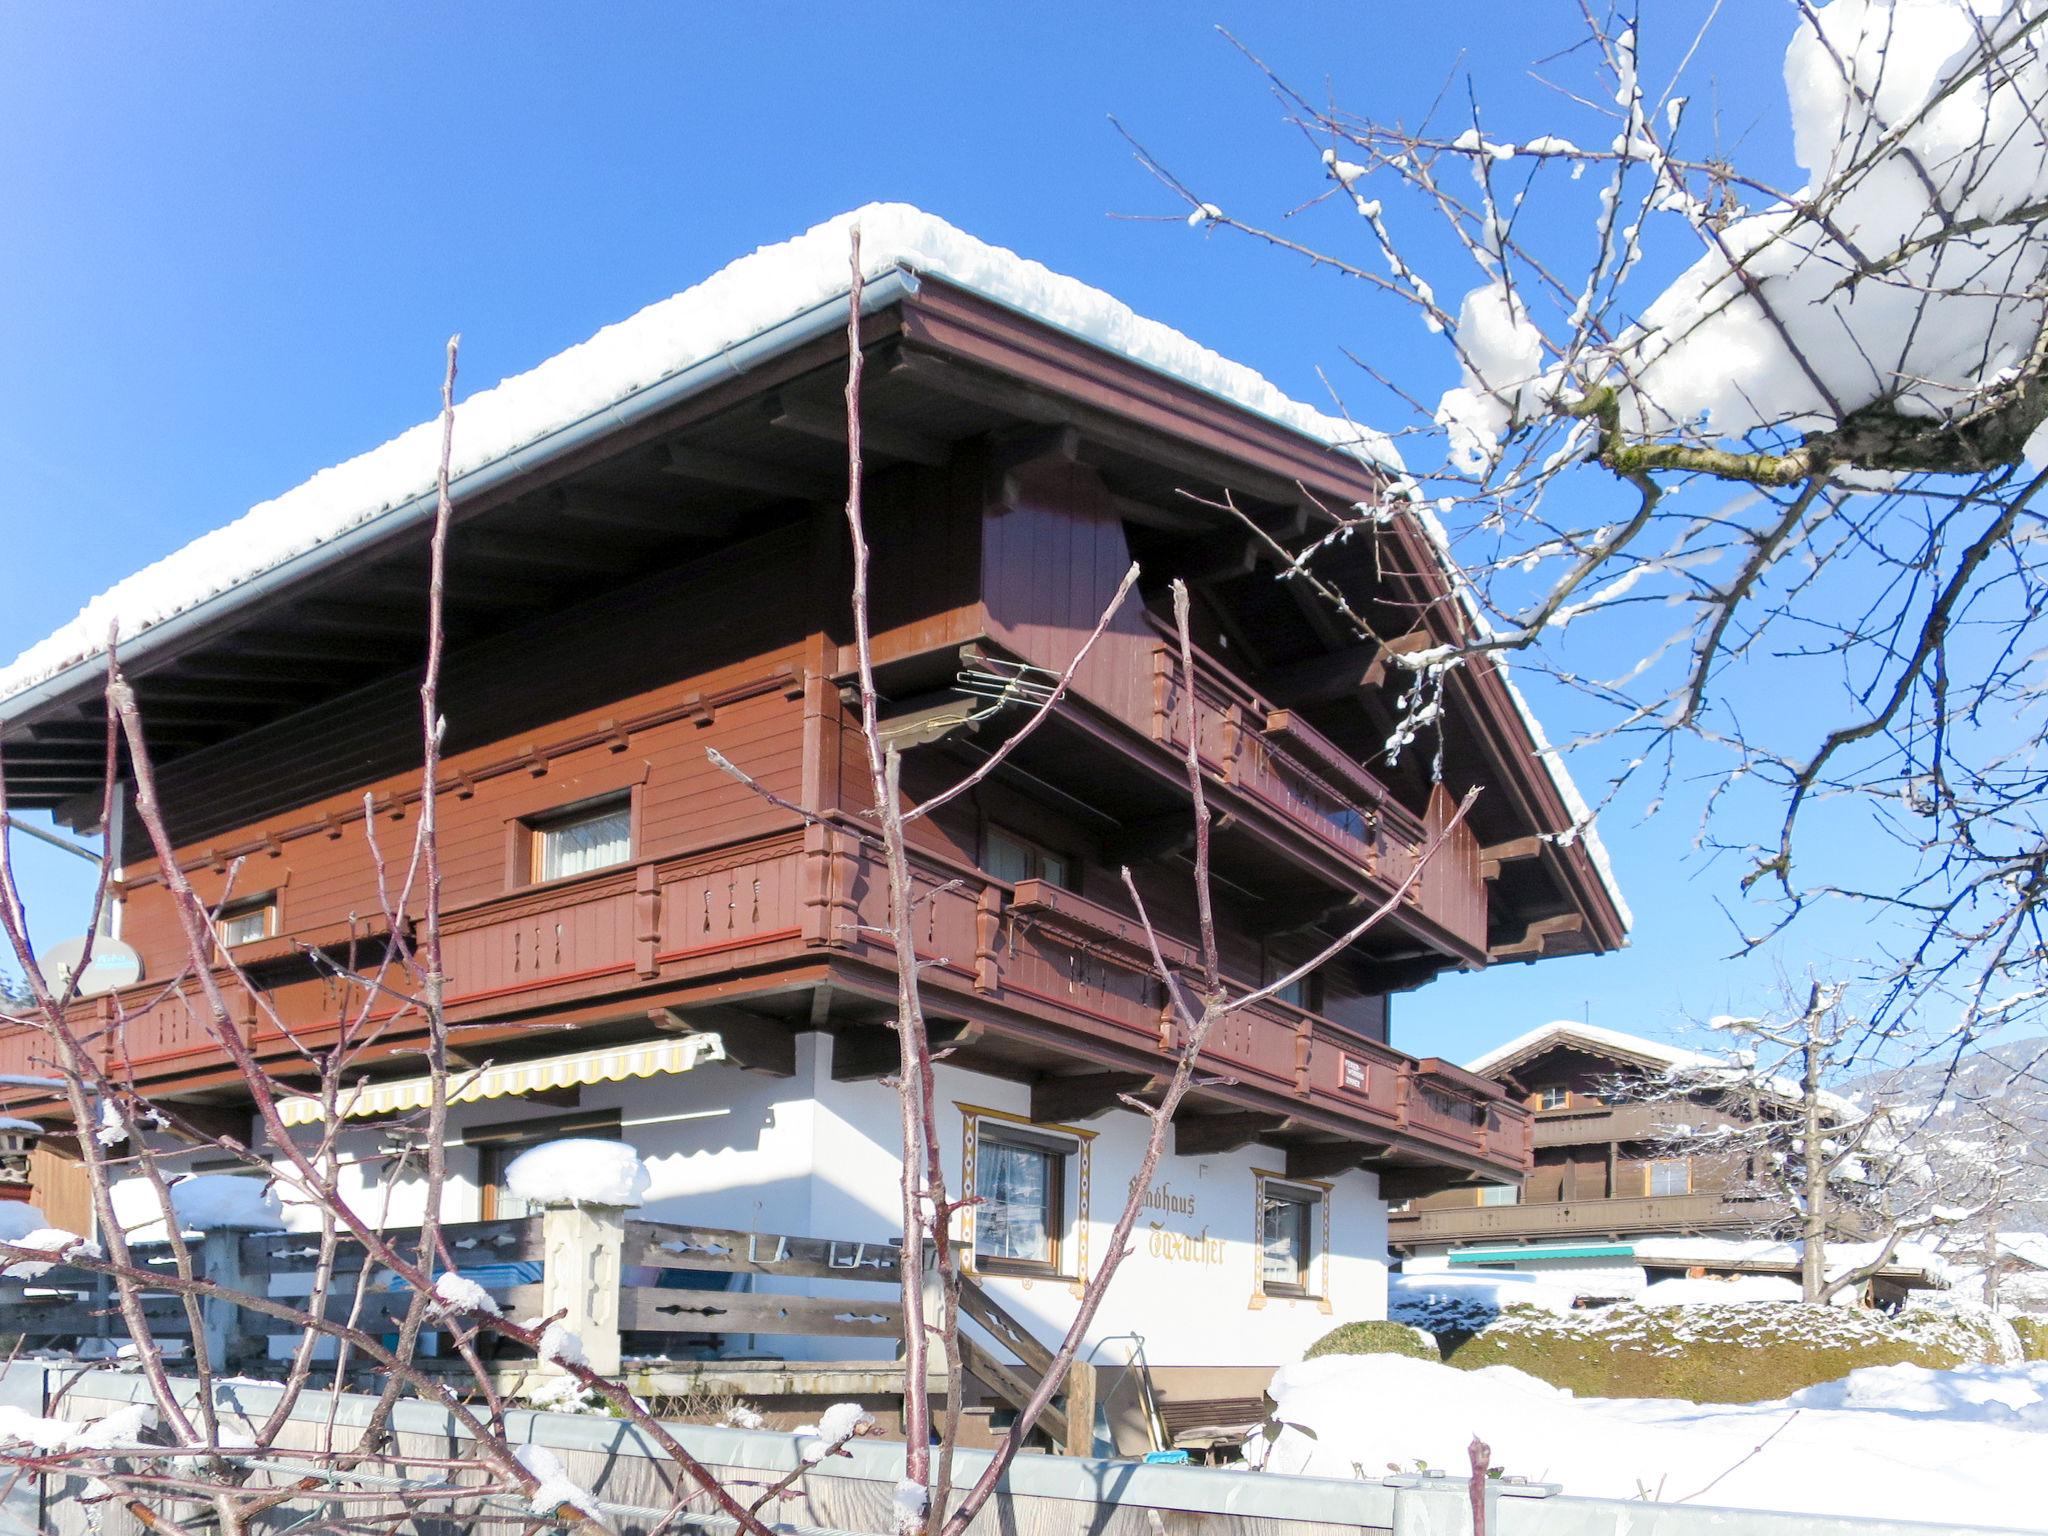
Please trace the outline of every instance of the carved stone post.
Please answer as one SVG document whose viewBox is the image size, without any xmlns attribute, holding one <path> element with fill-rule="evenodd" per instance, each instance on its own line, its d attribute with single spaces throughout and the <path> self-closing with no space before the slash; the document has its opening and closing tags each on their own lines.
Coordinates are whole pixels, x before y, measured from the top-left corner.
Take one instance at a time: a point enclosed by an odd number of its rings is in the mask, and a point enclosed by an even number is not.
<svg viewBox="0 0 2048 1536">
<path fill-rule="evenodd" d="M 561 1204 L 548 1207 L 542 1214 L 541 1244 L 543 1264 L 541 1316 L 562 1314 L 561 1325 L 579 1336 L 588 1366 L 600 1375 L 616 1376 L 621 1362 L 620 1320 L 621 1268 L 626 1212 L 616 1207 Z M 537 1364 L 541 1376 L 561 1374 L 559 1366 L 545 1359 Z"/>
<path fill-rule="evenodd" d="M 229 1299 L 208 1296 L 201 1299 L 200 1308 L 207 1358 L 215 1370 L 241 1365 L 266 1341 L 264 1335 L 246 1327 L 244 1310 Z M 248 1292 L 267 1285 L 267 1270 L 256 1275 L 253 1286 L 242 1265 L 241 1246 L 247 1232 L 234 1227 L 205 1231 L 193 1259 L 198 1277 L 231 1291 Z"/>
</svg>

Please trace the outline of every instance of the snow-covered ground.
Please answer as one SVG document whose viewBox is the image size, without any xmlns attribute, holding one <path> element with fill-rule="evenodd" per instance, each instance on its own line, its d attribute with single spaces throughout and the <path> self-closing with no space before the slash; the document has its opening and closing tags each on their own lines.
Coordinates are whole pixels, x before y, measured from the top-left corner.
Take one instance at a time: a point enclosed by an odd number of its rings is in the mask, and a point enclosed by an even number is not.
<svg viewBox="0 0 2048 1536">
<path fill-rule="evenodd" d="M 1581 1399 L 1505 1366 L 1471 1372 L 1395 1355 L 1330 1357 L 1286 1366 L 1270 1388 L 1283 1424 L 1306 1426 L 1315 1437 L 1287 1428 L 1269 1445 L 1255 1439 L 1246 1455 L 1270 1471 L 1342 1478 L 1430 1468 L 1463 1473 L 1474 1434 L 1492 1447 L 1494 1464 L 1509 1475 L 1560 1485 L 1568 1494 L 2048 1530 L 2039 1477 L 2048 1425 L 2048 1362 L 1935 1371 L 1906 1365 L 1867 1368 L 1775 1403 L 1702 1405 L 1670 1400 Z"/>
</svg>

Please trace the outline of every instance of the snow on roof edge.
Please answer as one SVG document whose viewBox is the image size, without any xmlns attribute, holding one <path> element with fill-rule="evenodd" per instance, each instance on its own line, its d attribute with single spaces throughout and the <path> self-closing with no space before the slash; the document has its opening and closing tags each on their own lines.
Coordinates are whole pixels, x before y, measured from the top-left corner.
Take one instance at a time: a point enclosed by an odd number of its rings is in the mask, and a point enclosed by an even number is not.
<svg viewBox="0 0 2048 1536">
<path fill-rule="evenodd" d="M 1708 1073 L 1733 1069 L 1734 1063 L 1726 1058 L 1575 1020 L 1556 1020 L 1529 1030 L 1465 1063 L 1465 1070 L 1482 1075 L 1547 1039 L 1565 1041 L 1573 1038 L 1661 1063 L 1666 1070 Z M 1818 1102 L 1846 1121 L 1858 1120 L 1864 1112 L 1855 1102 L 1824 1088 Z M 1797 1102 L 1803 1093 L 1799 1085 L 1786 1077 L 1774 1076 L 1763 1085 L 1784 1099 Z"/>
<path fill-rule="evenodd" d="M 870 282 L 895 267 L 940 277 L 1399 475 L 1400 459 L 1387 438 L 1292 400 L 1261 375 L 1134 311 L 1105 292 L 979 240 L 907 204 L 868 204 L 736 260 L 674 296 L 654 303 L 526 371 L 473 394 L 457 404 L 453 477 L 479 469 L 847 293 L 849 230 L 860 224 L 864 275 Z M 370 450 L 327 469 L 116 584 L 0 671 L 0 705 L 69 668 L 101 655 L 113 621 L 130 644 L 156 627 L 430 491 L 438 460 L 439 420 L 431 419 Z"/>
<path fill-rule="evenodd" d="M 1716 1058 L 1651 1039 L 1572 1020 L 1555 1020 L 1527 1031 L 1465 1063 L 1465 1070 L 1482 1074 L 1549 1038 L 1563 1040 L 1572 1037 L 1662 1063 L 1671 1068 L 1710 1068 L 1726 1064 Z"/>
<path fill-rule="evenodd" d="M 940 218 L 902 203 L 872 203 L 834 217 L 787 241 L 759 248 L 668 299 L 659 301 L 534 366 L 458 403 L 451 480 L 485 467 L 846 293 L 849 286 L 848 239 L 855 223 L 862 231 L 863 275 L 870 280 L 895 267 L 939 277 L 1384 469 L 1408 483 L 1398 452 L 1387 437 L 1294 400 L 1256 372 L 1135 311 L 1104 291 L 966 234 Z M 87 603 L 75 617 L 0 669 L 0 711 L 22 693 L 102 654 L 111 628 L 133 646 L 153 629 L 411 503 L 432 488 L 438 464 L 439 422 L 433 418 L 368 451 L 330 467 L 128 577 Z M 1587 803 L 1499 657 L 1493 661 L 1626 932 L 1634 923 Z M 1413 495 L 1408 500 L 1460 601 L 1484 624 L 1433 511 Z"/>
</svg>

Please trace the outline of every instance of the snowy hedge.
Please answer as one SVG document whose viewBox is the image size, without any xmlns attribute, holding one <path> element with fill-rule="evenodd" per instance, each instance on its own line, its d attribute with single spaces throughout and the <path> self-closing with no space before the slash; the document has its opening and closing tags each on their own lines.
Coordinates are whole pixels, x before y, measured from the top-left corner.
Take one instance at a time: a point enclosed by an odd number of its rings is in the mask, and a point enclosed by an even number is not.
<svg viewBox="0 0 2048 1536">
<path fill-rule="evenodd" d="M 1428 1332 L 1401 1322 L 1362 1321 L 1343 1324 L 1316 1342 L 1305 1352 L 1304 1360 L 1333 1355 L 1395 1354 L 1431 1361 L 1439 1361 L 1442 1357 L 1436 1338 Z"/>
<path fill-rule="evenodd" d="M 2008 1318 L 2021 1342 L 2027 1361 L 2048 1361 L 2048 1317 L 2019 1315 Z"/>
<path fill-rule="evenodd" d="M 1492 1325 L 1451 1347 L 1449 1362 L 1466 1371 L 1505 1364 L 1581 1396 L 1678 1398 L 1698 1402 L 1742 1403 L 1776 1399 L 1868 1366 L 1909 1364 L 1942 1370 L 1998 1358 L 1991 1327 L 1982 1320 L 1913 1307 L 1895 1315 L 1828 1306 L 1733 1304 L 1659 1308 L 1628 1304 L 1563 1314 L 1511 1304 Z"/>
</svg>

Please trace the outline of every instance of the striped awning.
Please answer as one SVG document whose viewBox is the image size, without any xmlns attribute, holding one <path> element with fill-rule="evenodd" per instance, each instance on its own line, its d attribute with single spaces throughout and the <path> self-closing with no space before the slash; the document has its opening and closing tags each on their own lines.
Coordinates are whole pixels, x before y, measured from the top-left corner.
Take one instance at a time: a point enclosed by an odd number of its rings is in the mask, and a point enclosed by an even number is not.
<svg viewBox="0 0 2048 1536">
<path fill-rule="evenodd" d="M 599 1049 L 448 1074 L 446 1102 L 458 1105 L 546 1090 L 684 1073 L 702 1064 L 726 1059 L 723 1044 L 717 1033 L 694 1033 L 649 1042 Z M 345 1088 L 338 1097 L 339 1114 L 345 1118 L 381 1117 L 429 1107 L 432 1095 L 431 1078 L 417 1077 Z M 285 1125 L 313 1124 L 326 1117 L 319 1099 L 301 1096 L 282 1100 L 278 1110 Z"/>
</svg>

